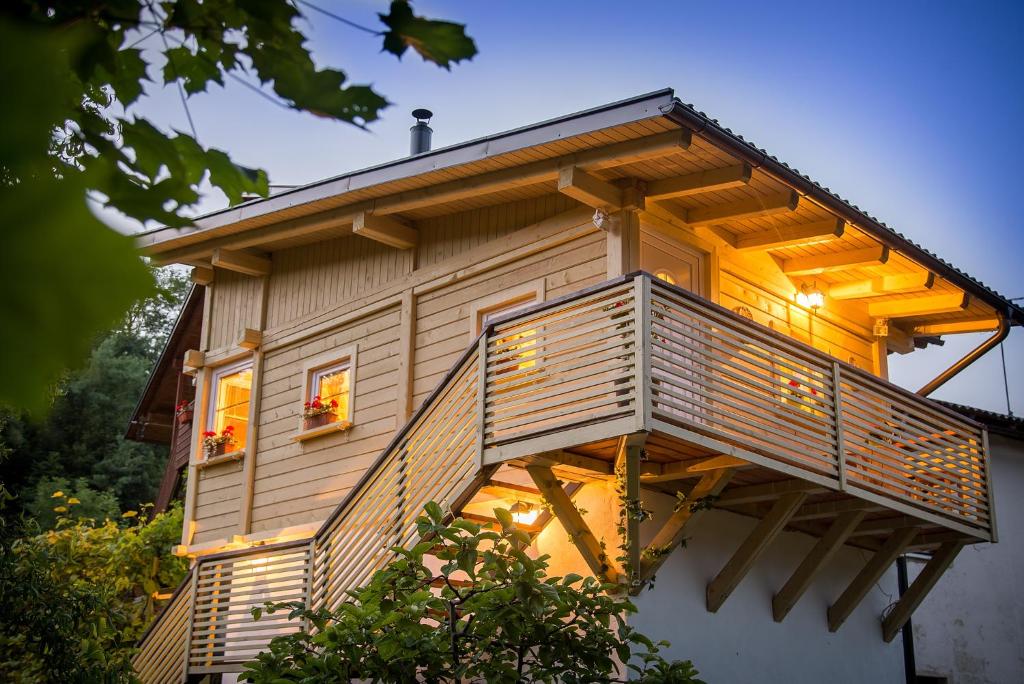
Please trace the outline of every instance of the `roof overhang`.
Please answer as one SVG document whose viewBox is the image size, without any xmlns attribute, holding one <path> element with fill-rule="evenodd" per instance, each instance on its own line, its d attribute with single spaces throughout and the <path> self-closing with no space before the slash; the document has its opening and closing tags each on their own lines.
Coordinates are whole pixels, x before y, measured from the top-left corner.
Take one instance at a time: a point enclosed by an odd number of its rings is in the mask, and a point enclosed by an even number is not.
<svg viewBox="0 0 1024 684">
<path fill-rule="evenodd" d="M 460 184 L 471 193 L 478 177 L 505 173 L 509 175 L 546 161 L 563 161 L 583 152 L 612 144 L 648 126 L 652 132 L 682 129 L 795 191 L 800 197 L 843 220 L 985 304 L 1013 325 L 1024 324 L 1024 311 L 1004 297 L 856 207 L 674 97 L 672 90 L 666 89 L 332 178 L 198 217 L 193 225 L 181 228 L 159 228 L 136 236 L 140 247 L 159 262 L 207 264 L 214 247 L 244 248 L 269 243 L 302 231 L 321 231 L 319 239 L 349 233 L 356 216 L 371 213 L 383 214 L 422 208 L 432 201 L 434 190 Z"/>
</svg>

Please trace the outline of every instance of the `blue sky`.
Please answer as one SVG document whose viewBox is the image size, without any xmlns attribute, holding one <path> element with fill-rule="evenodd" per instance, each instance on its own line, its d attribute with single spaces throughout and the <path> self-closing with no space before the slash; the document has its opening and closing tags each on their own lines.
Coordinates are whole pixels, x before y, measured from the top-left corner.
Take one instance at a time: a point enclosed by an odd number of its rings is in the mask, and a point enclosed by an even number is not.
<svg viewBox="0 0 1024 684">
<path fill-rule="evenodd" d="M 402 61 L 378 52 L 379 41 L 308 9 L 310 46 L 319 63 L 345 68 L 353 82 L 371 82 L 395 104 L 369 132 L 280 108 L 233 83 L 192 98 L 189 105 L 201 143 L 228 150 L 238 162 L 268 169 L 272 183 L 299 184 L 407 155 L 411 108 L 432 108 L 435 147 L 446 145 L 668 86 L 680 97 L 1007 296 L 1024 296 L 1021 258 L 1024 254 L 1019 163 L 1024 154 L 1023 3 L 913 2 L 864 2 L 837 4 L 802 2 L 446 2 L 415 2 L 416 13 L 465 22 L 481 54 L 446 73 L 409 53 Z M 998 349 L 977 363 L 933 396 L 1006 411 Z M 946 347 L 890 358 L 892 379 L 914 390 L 981 340 L 979 336 L 948 337 Z M 177 91 L 154 86 L 140 111 L 166 127 L 187 128 Z M 1016 328 L 1005 346 L 1013 407 L 1024 415 L 1024 332 Z M 371 27 L 384 2 L 313 0 L 320 6 Z M 222 207 L 223 198 L 212 196 L 202 209 Z"/>
</svg>

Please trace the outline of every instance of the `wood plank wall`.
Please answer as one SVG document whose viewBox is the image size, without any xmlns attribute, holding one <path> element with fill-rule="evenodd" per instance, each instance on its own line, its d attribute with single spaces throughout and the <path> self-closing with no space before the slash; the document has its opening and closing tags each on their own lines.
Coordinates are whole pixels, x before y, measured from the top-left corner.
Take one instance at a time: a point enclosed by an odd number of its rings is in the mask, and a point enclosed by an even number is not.
<svg viewBox="0 0 1024 684">
<path fill-rule="evenodd" d="M 398 382 L 399 328 L 400 308 L 395 306 L 372 318 L 359 320 L 296 345 L 266 354 L 253 503 L 252 532 L 257 532 L 302 524 L 324 519 L 389 441 L 395 430 L 395 402 Z M 292 439 L 298 430 L 298 413 L 302 403 L 302 361 L 308 357 L 354 343 L 358 345 L 354 387 L 354 428 L 299 443 Z"/>
<path fill-rule="evenodd" d="M 268 294 L 267 327 L 271 329 L 303 316 L 326 309 L 352 299 L 359 295 L 379 289 L 412 271 L 412 253 L 407 250 L 399 250 L 356 236 L 348 236 L 283 250 L 273 253 L 273 267 Z"/>
<path fill-rule="evenodd" d="M 261 310 L 260 279 L 251 277 L 223 269 L 217 269 L 215 282 L 212 288 L 212 313 L 208 348 L 216 349 L 237 343 L 243 329 L 248 328 L 258 329 Z"/>
</svg>

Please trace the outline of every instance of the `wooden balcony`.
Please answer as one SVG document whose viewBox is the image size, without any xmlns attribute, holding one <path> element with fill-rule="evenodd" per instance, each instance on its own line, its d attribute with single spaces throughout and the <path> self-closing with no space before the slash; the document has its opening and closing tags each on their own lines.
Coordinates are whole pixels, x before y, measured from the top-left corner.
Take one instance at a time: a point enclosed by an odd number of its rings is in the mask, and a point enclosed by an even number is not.
<svg viewBox="0 0 1024 684">
<path fill-rule="evenodd" d="M 304 600 L 310 606 L 335 606 L 390 559 L 389 548 L 416 542 L 416 519 L 427 501 L 442 501 L 459 513 L 485 491 L 534 483 L 597 574 L 603 571 L 596 540 L 559 481 L 575 471 L 590 479 L 624 476 L 625 495 L 639 500 L 642 488 L 682 494 L 684 500 L 759 518 L 760 523 L 708 587 L 708 610 L 717 611 L 774 536 L 786 528 L 812 534 L 819 540 L 773 599 L 774 617 L 781 622 L 837 547 L 849 544 L 873 551 L 870 560 L 828 611 L 829 629 L 836 630 L 900 552 L 912 548 L 935 550 L 933 559 L 883 623 L 883 636 L 890 640 L 964 544 L 994 538 L 985 429 L 966 418 L 680 289 L 637 273 L 495 320 L 454 367 L 313 538 L 201 557 L 162 615 L 142 639 L 134 666 L 144 682 L 174 682 L 195 674 L 237 671 L 274 636 L 301 628 L 278 613 L 256 623 L 248 612 L 266 601 Z M 628 523 L 629 567 L 613 574 L 636 590 L 648 578 L 707 506 L 681 506 L 656 534 L 645 555 L 639 545 L 639 521 Z"/>
<path fill-rule="evenodd" d="M 757 503 L 787 491 L 802 491 L 821 510 L 872 510 L 867 520 L 889 520 L 889 529 L 876 522 L 880 544 L 885 530 L 916 524 L 919 546 L 949 538 L 946 532 L 986 541 L 994 537 L 984 428 L 961 415 L 681 289 L 639 273 L 498 321 L 480 345 L 486 382 L 483 395 L 483 464 L 491 465 L 561 450 L 573 455 L 611 461 L 620 435 L 646 433 L 641 479 L 656 484 L 684 478 L 692 466 L 712 456 L 730 456 L 744 461 L 716 504 L 757 515 Z M 808 521 L 807 530 L 820 531 Z"/>
</svg>

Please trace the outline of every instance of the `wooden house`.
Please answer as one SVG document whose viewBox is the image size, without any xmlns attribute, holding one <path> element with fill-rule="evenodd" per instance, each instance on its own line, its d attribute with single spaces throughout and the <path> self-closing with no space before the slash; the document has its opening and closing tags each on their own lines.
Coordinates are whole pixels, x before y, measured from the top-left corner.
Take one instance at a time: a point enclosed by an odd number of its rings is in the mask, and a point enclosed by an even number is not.
<svg viewBox="0 0 1024 684">
<path fill-rule="evenodd" d="M 733 667 L 762 672 L 766 681 L 885 681 L 882 672 L 903 672 L 893 637 L 964 545 L 996 539 L 985 428 L 924 396 L 1002 339 L 1024 310 L 674 97 L 665 90 L 329 179 L 207 215 L 185 229 L 162 228 L 139 236 L 143 250 L 159 263 L 189 264 L 202 299 L 198 341 L 166 370 L 194 380 L 195 407 L 189 435 L 184 529 L 179 553 L 192 559 L 192 571 L 141 643 L 135 666 L 144 682 L 164 682 L 234 673 L 274 635 L 298 628 L 279 615 L 253 624 L 248 609 L 271 599 L 332 606 L 388 560 L 388 547 L 415 541 L 415 519 L 427 500 L 443 502 L 453 513 L 486 520 L 495 506 L 516 506 L 537 550 L 552 554 L 555 571 L 599 574 L 637 595 L 640 628 L 676 643 L 712 680 L 741 681 Z M 887 355 L 908 353 L 942 336 L 991 330 L 989 341 L 917 394 L 887 382 Z M 889 581 L 894 559 L 911 549 L 932 558 L 902 599 L 886 602 L 874 588 Z M 620 540 L 617 514 L 643 505 L 654 515 L 642 522 L 632 514 Z M 304 405 L 318 396 L 336 410 L 304 421 Z M 205 432 L 233 435 L 221 448 L 204 448 Z M 622 545 L 626 562 L 609 559 L 603 549 Z"/>
</svg>

